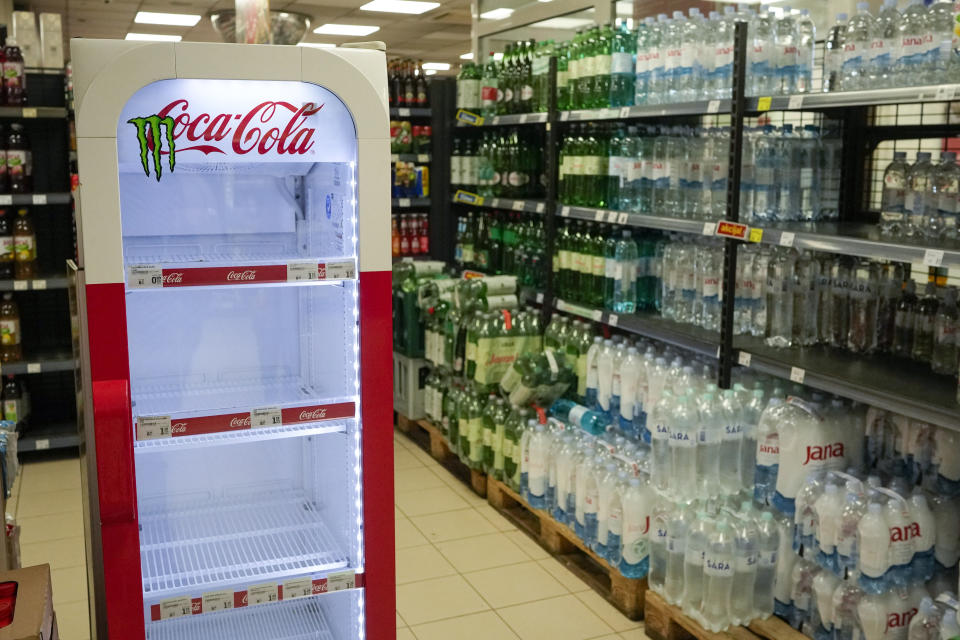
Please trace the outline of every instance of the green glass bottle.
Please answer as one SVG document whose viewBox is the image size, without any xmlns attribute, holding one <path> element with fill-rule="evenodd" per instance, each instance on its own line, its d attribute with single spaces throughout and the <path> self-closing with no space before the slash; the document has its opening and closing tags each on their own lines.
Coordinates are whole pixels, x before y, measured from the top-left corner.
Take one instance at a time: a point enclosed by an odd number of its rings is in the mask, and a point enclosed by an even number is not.
<svg viewBox="0 0 960 640">
<path fill-rule="evenodd" d="M 534 51 L 536 47 L 536 41 L 532 39 L 522 45 L 522 57 L 518 66 L 519 74 L 519 98 L 518 113 L 529 113 L 534 111 L 533 106 L 534 95 L 533 64 Z"/>
<path fill-rule="evenodd" d="M 499 68 L 495 59 L 495 53 L 490 51 L 486 65 L 483 68 L 481 79 L 481 111 L 484 118 L 489 118 L 497 114 L 500 90 L 499 87 Z"/>
<path fill-rule="evenodd" d="M 509 407 L 503 398 L 496 398 L 493 403 L 495 407 L 493 414 L 494 423 L 495 427 L 492 440 L 491 446 L 493 453 L 493 474 L 496 479 L 503 481 L 505 469 L 504 443 L 506 428 L 506 423 L 509 413 Z"/>
<path fill-rule="evenodd" d="M 609 25 L 605 25 L 597 32 L 593 70 L 594 74 L 591 89 L 591 108 L 605 108 L 610 106 L 610 85 L 613 38 L 613 30 Z"/>
<path fill-rule="evenodd" d="M 489 239 L 488 248 L 488 273 L 495 274 L 499 274 L 503 273 L 502 265 L 503 255 L 503 243 L 502 239 L 503 227 L 503 221 L 499 212 L 494 211 L 489 217 L 488 226 L 488 235 Z"/>
<path fill-rule="evenodd" d="M 464 267 L 472 269 L 475 265 L 474 256 L 474 250 L 476 237 L 475 234 L 475 225 L 473 217 L 473 211 L 467 214 L 462 242 L 462 254 Z"/>
<path fill-rule="evenodd" d="M 557 106 L 558 110 L 570 110 L 570 74 L 569 70 L 570 56 L 570 43 L 562 43 L 557 50 Z"/>
<path fill-rule="evenodd" d="M 481 441 L 481 452 L 480 461 L 482 470 L 487 474 L 493 473 L 494 469 L 494 437 L 497 429 L 495 416 L 497 408 L 496 402 L 497 398 L 494 394 L 489 394 L 484 408 L 481 415 L 482 426 Z"/>
<path fill-rule="evenodd" d="M 591 234 L 593 227 L 593 223 L 586 222 L 581 225 L 581 231 L 579 239 L 578 262 L 578 271 L 576 283 L 575 296 L 575 301 L 582 304 L 589 303 L 589 288 L 592 283 L 592 257 L 590 253 L 592 242 Z"/>
<path fill-rule="evenodd" d="M 583 40 L 583 31 L 578 29 L 573 40 L 569 43 L 567 55 L 568 63 L 568 90 L 569 96 L 568 109 L 577 109 L 577 102 L 579 94 L 579 84 L 581 51 Z"/>
</svg>

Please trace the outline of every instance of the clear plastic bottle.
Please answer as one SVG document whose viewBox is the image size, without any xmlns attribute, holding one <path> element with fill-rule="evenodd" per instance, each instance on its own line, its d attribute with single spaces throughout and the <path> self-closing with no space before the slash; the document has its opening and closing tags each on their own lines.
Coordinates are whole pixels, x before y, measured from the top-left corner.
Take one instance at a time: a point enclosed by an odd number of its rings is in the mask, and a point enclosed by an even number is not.
<svg viewBox="0 0 960 640">
<path fill-rule="evenodd" d="M 685 545 L 687 537 L 688 522 L 683 508 L 679 508 L 675 505 L 670 514 L 667 523 L 666 550 L 666 564 L 664 580 L 664 596 L 667 601 L 675 605 L 680 604 L 683 592 L 683 577 L 685 557 Z"/>
<path fill-rule="evenodd" d="M 894 71 L 894 86 L 910 86 L 927 84 L 931 81 L 928 64 L 928 42 L 932 42 L 928 26 L 927 15 L 923 0 L 911 0 L 901 16 L 898 27 L 898 48 Z"/>
<path fill-rule="evenodd" d="M 960 325 L 958 319 L 957 296 L 957 290 L 951 287 L 947 289 L 941 304 L 934 319 L 934 337 L 930 360 L 930 365 L 934 372 L 942 374 L 957 375 L 958 360 L 956 339 Z"/>
<path fill-rule="evenodd" d="M 764 619 L 770 616 L 774 609 L 774 587 L 780 542 L 780 532 L 772 513 L 768 511 L 762 511 L 757 524 L 758 533 L 757 546 L 758 559 L 753 592 L 753 617 Z"/>
<path fill-rule="evenodd" d="M 638 257 L 637 247 L 632 237 L 629 229 L 623 229 L 621 239 L 617 242 L 615 256 L 614 291 L 613 309 L 617 312 L 630 314 L 636 312 L 636 281 Z"/>
<path fill-rule="evenodd" d="M 725 492 L 719 482 L 722 463 L 720 457 L 725 425 L 722 406 L 713 392 L 707 392 L 700 397 L 696 419 L 697 425 L 697 432 L 695 452 L 696 456 L 696 490 L 694 495 L 702 499 L 718 496 Z M 684 494 L 682 499 L 688 499 L 694 496 Z M 678 483 L 682 479 L 677 477 Z"/>
<path fill-rule="evenodd" d="M 735 537 L 734 579 L 731 590 L 731 615 L 733 624 L 747 625 L 755 615 L 754 593 L 758 573 L 760 550 L 760 529 L 757 523 L 748 515 L 751 511 L 751 504 L 747 502 L 741 504 L 742 517 L 733 523 Z"/>
<path fill-rule="evenodd" d="M 659 401 L 653 406 L 650 415 L 651 445 L 650 468 L 651 481 L 656 491 L 662 494 L 667 492 L 671 484 L 671 471 L 672 465 L 670 444 L 670 426 L 673 421 L 674 399 L 672 392 L 668 389 L 664 389 L 660 395 Z M 658 362 L 663 362 L 663 358 L 658 358 Z"/>
<path fill-rule="evenodd" d="M 622 547 L 622 556 L 619 567 L 622 574 L 629 578 L 642 578 L 648 573 L 649 563 L 649 549 L 647 535 L 652 507 L 651 495 L 641 478 L 629 478 L 628 486 L 622 496 L 623 520 Z"/>
<path fill-rule="evenodd" d="M 696 618 L 699 618 L 703 595 L 704 571 L 704 563 L 708 542 L 708 538 L 713 528 L 706 512 L 698 511 L 694 520 L 691 524 L 687 533 L 683 569 L 683 588 L 680 605 L 684 612 Z"/>
<path fill-rule="evenodd" d="M 842 90 L 842 71 L 844 52 L 844 39 L 846 31 L 847 13 L 839 13 L 835 23 L 828 32 L 826 37 L 822 79 L 822 92 L 836 92 Z"/>
<path fill-rule="evenodd" d="M 690 397 L 685 395 L 677 397 L 674 413 L 674 419 L 670 427 L 671 479 L 668 489 L 673 496 L 680 500 L 689 500 L 697 496 L 697 479 L 701 476 L 697 467 L 699 429 L 697 412 Z"/>
<path fill-rule="evenodd" d="M 660 32 L 653 17 L 646 17 L 640 24 L 637 31 L 634 84 L 634 105 L 641 105 L 646 104 L 650 92 L 651 66 L 654 56 L 658 54 Z"/>
<path fill-rule="evenodd" d="M 857 2 L 857 12 L 847 23 L 844 41 L 844 54 L 841 84 L 844 90 L 857 90 L 866 88 L 864 81 L 872 37 L 873 19 L 869 12 L 869 2 Z"/>
<path fill-rule="evenodd" d="M 905 221 L 905 207 L 908 166 L 906 160 L 906 152 L 895 152 L 893 160 L 884 170 L 881 200 L 880 225 L 880 233 L 891 238 L 899 238 L 904 231 Z"/>
<path fill-rule="evenodd" d="M 798 44 L 796 81 L 794 93 L 811 93 L 813 84 L 813 73 L 816 44 L 816 33 L 815 24 L 810 16 L 810 9 L 802 9 L 800 18 L 797 23 L 799 37 Z"/>
<path fill-rule="evenodd" d="M 657 19 L 651 34 L 648 69 L 650 74 L 646 100 L 646 104 L 661 104 L 669 101 L 668 99 L 669 80 L 666 63 L 666 52 L 668 31 L 670 26 L 666 14 L 658 14 Z"/>
<path fill-rule="evenodd" d="M 940 232 L 936 235 L 927 235 L 928 239 L 935 240 L 949 239 L 956 240 L 958 236 L 958 214 L 960 214 L 960 168 L 957 164 L 956 152 L 941 152 L 941 162 L 934 168 L 932 190 L 934 199 L 930 207 L 936 210 L 937 222 Z"/>
<path fill-rule="evenodd" d="M 769 346 L 784 348 L 792 345 L 793 333 L 793 289 L 794 271 L 797 252 L 793 250 L 781 250 L 773 255 L 768 266 L 768 275 L 766 283 L 767 317 L 766 342 Z"/>
<path fill-rule="evenodd" d="M 770 95 L 774 87 L 775 67 L 776 62 L 774 54 L 775 44 L 773 17 L 762 7 L 760 14 L 752 21 L 749 36 L 751 49 L 748 58 L 748 84 L 746 90 L 747 95 L 756 96 Z"/>
<path fill-rule="evenodd" d="M 665 595 L 665 578 L 667 567 L 667 556 L 668 524 L 670 515 L 673 510 L 673 504 L 663 499 L 658 499 L 654 506 L 649 533 L 650 559 L 648 582 L 649 588 L 662 595 Z"/>
<path fill-rule="evenodd" d="M 718 456 L 719 488 L 723 494 L 732 495 L 738 493 L 742 489 L 740 468 L 741 456 L 740 450 L 743 443 L 744 419 L 742 406 L 734 390 L 728 389 L 723 391 L 721 403 L 722 430 Z"/>
<path fill-rule="evenodd" d="M 772 93 L 788 95 L 797 92 L 800 49 L 800 34 L 797 22 L 791 11 L 784 11 L 781 17 L 775 21 L 774 30 L 774 44 L 775 52 L 772 71 L 774 78 Z"/>
<path fill-rule="evenodd" d="M 956 75 L 948 75 L 955 70 L 956 56 L 953 46 L 954 30 L 959 27 L 956 18 L 956 9 L 952 0 L 937 0 L 927 8 L 927 25 L 932 38 L 928 51 L 928 59 L 926 65 L 929 71 L 929 82 L 934 83 L 949 82 L 956 81 Z"/>
<path fill-rule="evenodd" d="M 713 65 L 713 71 L 710 77 L 708 95 L 713 98 L 720 99 L 729 99 L 732 89 L 732 80 L 734 47 L 735 9 L 731 6 L 726 6 L 722 17 L 711 21 L 711 26 L 715 31 Z"/>
<path fill-rule="evenodd" d="M 884 88 L 892 85 L 893 69 L 898 49 L 898 33 L 900 18 L 900 14 L 896 7 L 897 0 L 885 0 L 882 7 L 873 21 L 871 29 L 871 40 L 867 65 L 866 86 L 873 88 Z"/>
<path fill-rule="evenodd" d="M 857 525 L 857 537 L 859 585 L 866 593 L 877 594 L 886 592 L 888 588 L 887 573 L 891 566 L 889 550 L 890 544 L 890 538 L 882 504 L 878 502 L 868 502 L 867 510 Z"/>
<path fill-rule="evenodd" d="M 905 209 L 908 219 L 906 235 L 911 236 L 922 236 L 931 202 L 933 179 L 933 166 L 930 161 L 932 155 L 928 152 L 917 152 L 916 157 L 916 163 L 908 168 L 907 175 L 907 190 L 905 200 Z"/>
<path fill-rule="evenodd" d="M 546 506 L 546 493 L 548 477 L 548 457 L 550 440 L 543 425 L 531 419 L 528 423 L 528 429 L 531 433 L 527 447 L 529 453 L 524 457 L 529 459 L 528 465 L 527 494 L 530 505 L 535 508 L 543 510 Z"/>
<path fill-rule="evenodd" d="M 717 521 L 710 536 L 704 562 L 704 586 L 701 612 L 705 627 L 715 633 L 730 625 L 730 600 L 734 579 L 734 534 L 726 520 L 721 519 Z"/>
</svg>

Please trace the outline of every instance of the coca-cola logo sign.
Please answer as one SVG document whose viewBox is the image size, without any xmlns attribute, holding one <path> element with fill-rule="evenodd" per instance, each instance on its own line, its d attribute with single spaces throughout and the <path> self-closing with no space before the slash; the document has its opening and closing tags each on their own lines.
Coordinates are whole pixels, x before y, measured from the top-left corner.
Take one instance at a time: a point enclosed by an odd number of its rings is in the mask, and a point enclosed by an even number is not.
<svg viewBox="0 0 960 640">
<path fill-rule="evenodd" d="M 252 281 L 256 280 L 256 270 L 249 269 L 242 271 L 228 271 L 226 278 L 229 281 Z"/>
<path fill-rule="evenodd" d="M 251 420 L 248 414 L 247 416 L 243 417 L 234 417 L 230 419 L 229 426 L 232 429 L 246 429 L 251 427 Z"/>
<path fill-rule="evenodd" d="M 181 434 L 185 433 L 187 428 L 187 423 L 183 422 L 177 422 L 171 424 L 171 435 Z"/>
<path fill-rule="evenodd" d="M 299 415 L 299 421 L 307 421 L 322 420 L 326 417 L 327 409 L 325 408 L 316 408 L 314 409 L 301 411 Z"/>
<path fill-rule="evenodd" d="M 175 170 L 177 153 L 196 151 L 205 155 L 216 154 L 244 156 L 248 154 L 261 155 L 276 154 L 290 156 L 303 156 L 314 148 L 316 128 L 307 125 L 309 117 L 318 114 L 325 105 L 308 102 L 298 106 L 289 101 L 279 100 L 262 101 L 241 113 L 209 113 L 201 109 L 191 110 L 189 99 L 179 98 L 170 102 L 155 114 L 129 118 L 126 122 L 135 128 L 141 166 L 146 176 L 151 176 L 151 166 L 155 177 L 159 182 L 165 164 L 171 173 Z M 163 155 L 167 155 L 167 163 L 163 162 Z"/>
<path fill-rule="evenodd" d="M 164 285 L 174 284 L 178 284 L 182 283 L 183 279 L 183 272 L 170 272 L 172 273 L 162 274 L 162 281 Z"/>
</svg>

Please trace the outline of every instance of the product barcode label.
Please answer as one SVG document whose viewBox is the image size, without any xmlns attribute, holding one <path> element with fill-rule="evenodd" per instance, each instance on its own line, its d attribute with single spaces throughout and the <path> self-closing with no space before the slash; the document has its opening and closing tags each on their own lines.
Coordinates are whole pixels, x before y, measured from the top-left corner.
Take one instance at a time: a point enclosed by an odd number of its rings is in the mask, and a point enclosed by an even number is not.
<svg viewBox="0 0 960 640">
<path fill-rule="evenodd" d="M 791 367 L 790 376 L 789 375 L 790 380 L 794 382 L 799 384 L 803 384 L 805 377 L 805 370 L 801 368 L 797 367 Z"/>
<path fill-rule="evenodd" d="M 792 232 L 783 231 L 781 235 L 779 242 L 780 246 L 785 247 L 792 247 L 794 243 L 795 236 L 796 235 Z"/>
<path fill-rule="evenodd" d="M 398 201 L 398 206 L 401 207 L 410 207 L 412 203 L 410 198 L 399 198 Z"/>
<path fill-rule="evenodd" d="M 788 104 L 788 109 L 793 110 L 802 108 L 804 96 L 802 95 L 794 95 L 789 97 Z"/>
<path fill-rule="evenodd" d="M 710 236 L 714 235 L 716 231 L 716 222 L 706 222 L 703 224 L 702 233 L 703 235 Z"/>
<path fill-rule="evenodd" d="M 156 264 L 141 264 L 129 266 L 127 270 L 127 277 L 128 287 L 133 288 L 159 288 L 163 286 L 163 277 L 161 265 Z"/>
<path fill-rule="evenodd" d="M 22 117 L 26 119 L 27 118 L 38 118 L 38 113 L 36 107 L 23 107 L 22 110 Z"/>
<path fill-rule="evenodd" d="M 39 451 L 40 450 L 46 450 L 50 448 L 50 443 L 49 439 L 39 439 L 35 441 L 35 449 Z"/>
<path fill-rule="evenodd" d="M 24 280 L 14 280 L 14 291 L 27 290 L 28 288 L 28 282 Z"/>
<path fill-rule="evenodd" d="M 47 194 L 34 194 L 32 197 L 32 204 L 37 205 L 47 205 Z"/>
<path fill-rule="evenodd" d="M 491 208 L 501 208 L 501 202 L 500 198 L 493 198 L 490 203 Z"/>
<path fill-rule="evenodd" d="M 522 211 L 524 208 L 524 201 L 520 200 L 515 200 L 512 204 L 512 209 L 516 211 Z"/>
<path fill-rule="evenodd" d="M 625 118 L 629 117 L 630 113 L 630 107 L 626 106 L 620 108 L 619 115 L 620 118 Z"/>
<path fill-rule="evenodd" d="M 189 596 L 180 597 L 167 599 L 160 602 L 160 617 L 163 620 L 187 616 L 192 614 L 192 602 Z"/>
<path fill-rule="evenodd" d="M 596 322 L 600 322 L 602 318 L 602 311 L 598 310 L 592 310 L 590 314 L 591 319 Z"/>
<path fill-rule="evenodd" d="M 539 213 L 543 213 L 545 210 L 545 203 L 541 202 L 536 204 L 536 212 Z"/>
<path fill-rule="evenodd" d="M 608 317 L 608 323 L 612 326 L 617 326 L 618 322 L 618 316 L 615 314 L 610 314 Z"/>
<path fill-rule="evenodd" d="M 319 268 L 317 262 L 298 262 L 287 264 L 287 281 L 310 281 L 319 279 Z"/>
<path fill-rule="evenodd" d="M 159 416 L 138 416 L 137 421 L 137 440 L 143 440 L 171 437 L 171 417 L 167 415 Z"/>
<path fill-rule="evenodd" d="M 27 363 L 27 373 L 29 374 L 40 373 L 42 369 L 41 363 L 37 362 Z"/>
<path fill-rule="evenodd" d="M 325 265 L 321 265 L 322 279 L 332 280 L 341 279 L 353 279 L 355 276 L 355 266 L 353 261 L 346 261 L 344 262 L 326 263 Z"/>
<path fill-rule="evenodd" d="M 408 108 L 399 108 L 398 111 L 398 115 L 401 116 L 410 116 L 411 114 L 410 109 Z"/>
<path fill-rule="evenodd" d="M 605 214 L 604 210 L 596 210 L 594 216 L 594 220 L 597 222 L 602 222 L 605 216 Z"/>
<path fill-rule="evenodd" d="M 563 111 L 565 112 L 561 112 L 560 117 L 561 121 L 567 121 L 570 117 L 570 112 L 568 111 Z"/>
<path fill-rule="evenodd" d="M 350 570 L 328 574 L 327 579 L 327 591 L 330 592 L 351 589 L 356 586 L 355 571 Z"/>
<path fill-rule="evenodd" d="M 955 97 L 956 91 L 956 87 L 952 85 L 942 85 L 937 88 L 936 95 L 936 100 L 946 101 L 947 100 L 951 100 Z"/>
<path fill-rule="evenodd" d="M 707 113 L 719 113 L 720 100 L 709 100 L 707 107 Z"/>
<path fill-rule="evenodd" d="M 560 213 L 562 217 L 568 217 L 570 213 L 570 207 L 568 206 L 563 206 L 561 209 Z"/>
<path fill-rule="evenodd" d="M 538 304 L 542 304 L 544 299 L 544 295 L 542 292 L 538 292 L 535 297 L 537 305 Z"/>
<path fill-rule="evenodd" d="M 0 195 L 0 205 L 12 205 L 13 199 L 12 200 L 12 195 Z"/>
<path fill-rule="evenodd" d="M 234 591 L 220 590 L 222 591 L 215 591 L 202 594 L 202 611 L 205 613 L 215 611 L 225 610 L 234 608 Z"/>
<path fill-rule="evenodd" d="M 263 407 L 251 410 L 251 428 L 274 427 L 282 425 L 282 410 L 278 407 Z"/>
<path fill-rule="evenodd" d="M 738 364 L 742 366 L 749 367 L 751 362 L 751 353 L 744 351 L 740 351 L 738 354 Z"/>
<path fill-rule="evenodd" d="M 617 220 L 617 224 L 623 225 L 627 223 L 629 215 L 628 213 L 624 212 L 619 212 Z"/>
<path fill-rule="evenodd" d="M 311 596 L 313 592 L 313 582 L 311 576 L 286 581 L 282 584 L 283 588 L 283 599 L 286 600 L 304 597 Z"/>
<path fill-rule="evenodd" d="M 428 154 L 418 154 L 417 157 L 417 162 L 421 163 L 425 163 L 430 161 L 430 155 Z"/>
<path fill-rule="evenodd" d="M 927 249 L 924 254 L 923 262 L 925 266 L 940 267 L 942 264 L 944 256 L 944 251 L 935 249 Z"/>
<path fill-rule="evenodd" d="M 35 290 L 42 290 L 47 288 L 47 284 L 46 280 L 42 279 L 32 280 L 32 288 Z"/>
<path fill-rule="evenodd" d="M 520 124 L 524 124 L 527 122 L 528 114 L 521 114 L 518 120 Z"/>
<path fill-rule="evenodd" d="M 619 212 L 615 211 L 612 210 L 608 212 L 607 218 L 607 222 L 611 224 L 615 223 Z"/>
<path fill-rule="evenodd" d="M 253 585 L 248 588 L 248 606 L 251 606 L 279 601 L 278 585 L 274 583 L 265 583 L 263 584 Z"/>
</svg>

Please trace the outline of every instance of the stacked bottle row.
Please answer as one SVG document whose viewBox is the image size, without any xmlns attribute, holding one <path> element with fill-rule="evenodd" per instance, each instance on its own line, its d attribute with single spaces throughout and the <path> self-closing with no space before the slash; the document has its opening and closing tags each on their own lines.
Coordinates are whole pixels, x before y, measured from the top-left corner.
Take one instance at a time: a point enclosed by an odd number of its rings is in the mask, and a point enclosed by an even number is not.
<svg viewBox="0 0 960 640">
<path fill-rule="evenodd" d="M 481 138 L 455 137 L 451 158 L 451 188 L 476 193 L 485 197 L 524 198 L 540 198 L 544 196 L 545 184 L 543 151 L 544 147 L 543 132 L 536 129 L 509 129 L 498 135 L 487 132 Z"/>
<path fill-rule="evenodd" d="M 542 216 L 520 212 L 495 210 L 481 213 L 472 211 L 458 218 L 454 252 L 454 262 L 459 269 L 475 269 L 488 274 L 507 274 L 517 276 L 520 286 L 541 289 L 545 286 L 545 265 L 543 259 L 545 248 L 545 234 Z"/>
<path fill-rule="evenodd" d="M 847 91 L 956 82 L 960 63 L 960 40 L 955 33 L 956 22 L 960 9 L 952 0 L 939 0 L 929 3 L 919 0 L 910 0 L 902 12 L 897 10 L 897 0 L 886 0 L 875 17 L 870 14 L 868 2 L 857 2 L 857 13 L 848 19 L 847 13 L 838 14 L 836 22 L 827 35 L 823 66 L 823 91 Z"/>
<path fill-rule="evenodd" d="M 895 152 L 893 161 L 886 167 L 883 177 L 879 230 L 884 237 L 897 241 L 912 238 L 934 245 L 946 242 L 956 242 L 960 237 L 957 217 L 960 212 L 960 171 L 955 152 L 941 152 L 939 164 L 933 165 L 930 152 L 917 152 L 914 164 L 908 166 L 905 152 Z"/>
<path fill-rule="evenodd" d="M 915 280 L 910 279 L 905 265 L 780 248 L 768 249 L 747 246 L 738 263 L 738 297 L 735 303 L 735 321 L 738 334 L 764 335 L 767 345 L 777 347 L 804 346 L 824 344 L 860 354 L 887 353 L 929 364 L 936 373 L 956 375 L 958 370 L 958 295 L 955 287 L 944 287 L 928 282 L 921 297 L 917 297 Z"/>
</svg>

